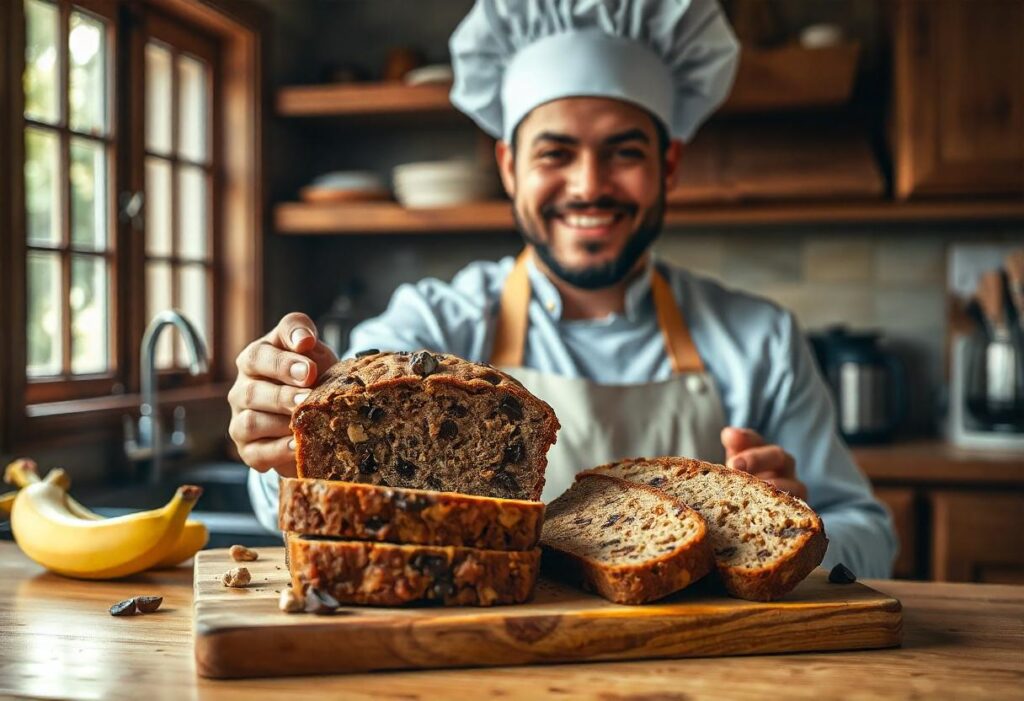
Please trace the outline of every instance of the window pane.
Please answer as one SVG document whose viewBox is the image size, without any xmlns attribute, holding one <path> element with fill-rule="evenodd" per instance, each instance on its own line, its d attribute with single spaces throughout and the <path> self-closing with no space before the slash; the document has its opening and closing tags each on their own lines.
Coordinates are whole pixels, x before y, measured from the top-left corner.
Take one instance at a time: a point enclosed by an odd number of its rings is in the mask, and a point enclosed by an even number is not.
<svg viewBox="0 0 1024 701">
<path fill-rule="evenodd" d="M 32 377 L 60 374 L 62 367 L 62 308 L 60 260 L 57 253 L 29 252 L 27 256 L 27 376 Z"/>
<path fill-rule="evenodd" d="M 76 255 L 71 258 L 71 282 L 70 299 L 72 332 L 71 367 L 73 373 L 80 374 L 103 372 L 109 368 L 109 343 L 110 331 L 108 278 L 106 261 L 102 257 Z"/>
<path fill-rule="evenodd" d="M 105 146 L 101 143 L 73 137 L 70 143 L 71 228 L 71 241 L 77 247 L 95 250 L 105 250 L 107 241 L 107 214 L 108 202 L 106 184 L 106 167 Z"/>
<path fill-rule="evenodd" d="M 179 96 L 179 153 L 181 157 L 194 161 L 205 162 L 207 153 L 207 77 L 206 66 L 203 62 L 189 57 L 181 56 L 178 60 Z"/>
<path fill-rule="evenodd" d="M 71 129 L 98 135 L 105 134 L 107 129 L 106 98 L 107 87 L 106 72 L 106 29 L 104 24 L 80 12 L 72 12 L 70 16 L 68 44 L 69 52 L 69 116 Z"/>
<path fill-rule="evenodd" d="M 179 281 L 179 287 L 180 311 L 193 323 L 203 340 L 208 351 L 210 337 L 207 310 L 207 278 L 205 265 L 183 265 L 178 269 Z M 178 343 L 179 365 L 186 365 L 190 357 L 179 334 Z"/>
<path fill-rule="evenodd" d="M 146 325 L 159 313 L 172 307 L 171 269 L 167 263 L 148 263 L 146 267 Z M 173 350 L 172 341 L 174 334 L 164 331 L 158 340 L 156 350 L 156 367 L 163 369 L 173 367 Z"/>
<path fill-rule="evenodd" d="M 23 79 L 25 98 L 25 116 L 55 124 L 59 118 L 59 94 L 58 15 L 56 5 L 38 0 L 26 0 L 24 7 L 26 24 L 25 68 Z"/>
<path fill-rule="evenodd" d="M 27 239 L 30 244 L 49 245 L 59 244 L 61 237 L 61 220 L 59 178 L 59 147 L 57 135 L 51 132 L 34 128 L 25 128 L 25 163 L 26 227 Z"/>
<path fill-rule="evenodd" d="M 150 41 L 145 48 L 146 97 L 145 110 L 146 119 L 145 132 L 145 143 L 148 150 L 161 153 L 171 153 L 171 87 L 172 83 L 171 72 L 171 51 Z"/>
<path fill-rule="evenodd" d="M 172 169 L 169 162 L 159 158 L 149 157 L 146 160 L 145 210 L 146 252 L 150 255 L 172 255 L 171 205 L 171 177 Z"/>
<path fill-rule="evenodd" d="M 208 259 L 207 204 L 208 190 L 206 174 L 201 168 L 193 166 L 180 166 L 178 172 L 178 199 L 177 204 L 179 240 L 179 256 L 204 260 Z"/>
</svg>

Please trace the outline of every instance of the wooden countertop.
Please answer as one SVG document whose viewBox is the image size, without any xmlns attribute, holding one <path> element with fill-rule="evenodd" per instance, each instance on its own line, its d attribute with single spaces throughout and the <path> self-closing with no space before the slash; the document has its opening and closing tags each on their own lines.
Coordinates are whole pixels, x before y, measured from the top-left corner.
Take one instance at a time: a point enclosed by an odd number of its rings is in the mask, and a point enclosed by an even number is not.
<svg viewBox="0 0 1024 701">
<path fill-rule="evenodd" d="M 882 445 L 854 447 L 852 451 L 856 462 L 873 483 L 892 482 L 910 483 L 990 485 L 1005 485 L 1024 486 L 1024 454 L 1008 452 L 993 452 L 963 449 L 939 440 L 915 440 Z"/>
<path fill-rule="evenodd" d="M 191 628 L 192 568 L 144 574 L 117 582 L 82 582 L 51 575 L 24 557 L 13 543 L 0 543 L 0 694 L 24 697 L 167 699 L 261 699 L 310 695 L 372 700 L 585 698 L 609 701 L 694 701 L 702 699 L 780 697 L 788 699 L 850 697 L 865 699 L 916 697 L 961 699 L 1024 698 L 1024 587 L 871 580 L 870 586 L 903 600 L 905 643 L 901 649 L 840 653 L 828 653 L 413 672 L 360 674 L 348 676 L 219 681 L 199 678 L 195 672 Z M 164 607 L 157 614 L 127 618 L 111 618 L 106 609 L 120 599 L 146 593 L 164 595 Z"/>
</svg>

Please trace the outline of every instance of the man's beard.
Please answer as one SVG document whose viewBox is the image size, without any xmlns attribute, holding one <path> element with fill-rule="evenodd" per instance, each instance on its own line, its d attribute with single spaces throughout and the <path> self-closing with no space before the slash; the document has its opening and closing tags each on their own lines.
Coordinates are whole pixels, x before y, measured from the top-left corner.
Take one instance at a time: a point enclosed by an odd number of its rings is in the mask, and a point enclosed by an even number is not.
<svg viewBox="0 0 1024 701">
<path fill-rule="evenodd" d="M 530 229 L 519 215 L 517 207 L 512 206 L 518 229 L 525 241 L 533 246 L 537 254 L 551 272 L 564 281 L 575 287 L 590 290 L 606 288 L 616 284 L 623 280 L 661 232 L 664 217 L 665 201 L 665 192 L 662 188 L 656 203 L 647 213 L 633 232 L 616 259 L 601 264 L 582 268 L 567 268 L 557 261 L 551 250 L 550 244 L 544 242 Z M 569 203 L 563 210 L 586 209 L 624 209 L 621 205 L 600 198 L 597 202 Z M 550 219 L 552 211 L 541 209 L 545 219 Z"/>
</svg>

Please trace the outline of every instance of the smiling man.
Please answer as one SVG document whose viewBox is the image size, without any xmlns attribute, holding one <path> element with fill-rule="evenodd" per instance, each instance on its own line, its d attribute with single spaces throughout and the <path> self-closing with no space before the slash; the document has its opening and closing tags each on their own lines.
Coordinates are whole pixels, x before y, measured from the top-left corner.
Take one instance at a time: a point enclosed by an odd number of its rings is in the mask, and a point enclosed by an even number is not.
<svg viewBox="0 0 1024 701">
<path fill-rule="evenodd" d="M 830 542 L 823 564 L 845 563 L 861 576 L 888 577 L 896 549 L 890 519 L 837 435 L 830 397 L 792 315 L 769 301 L 739 293 L 654 259 L 649 248 L 662 230 L 666 192 L 686 158 L 684 144 L 729 92 L 738 55 L 735 40 L 715 0 L 479 0 L 450 40 L 455 73 L 452 102 L 498 139 L 495 156 L 526 247 L 517 259 L 473 263 L 447 284 L 433 279 L 399 287 L 384 314 L 355 328 L 349 353 L 362 349 L 402 350 L 431 349 L 501 366 L 553 406 L 563 427 L 549 455 L 544 501 L 556 498 L 582 469 L 627 457 L 669 455 L 697 457 L 749 472 L 807 501 L 821 514 Z M 307 316 L 292 313 L 238 356 L 239 376 L 229 397 L 232 408 L 231 436 L 251 468 L 250 491 L 258 517 L 269 529 L 276 529 L 277 475 L 295 474 L 288 417 L 333 357 Z"/>
</svg>

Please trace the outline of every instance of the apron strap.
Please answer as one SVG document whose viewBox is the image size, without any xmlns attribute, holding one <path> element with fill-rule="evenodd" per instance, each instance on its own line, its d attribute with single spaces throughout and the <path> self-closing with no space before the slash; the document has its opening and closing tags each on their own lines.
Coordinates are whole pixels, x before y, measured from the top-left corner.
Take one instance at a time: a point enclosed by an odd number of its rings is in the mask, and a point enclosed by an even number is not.
<svg viewBox="0 0 1024 701">
<path fill-rule="evenodd" d="M 527 333 L 529 303 L 532 295 L 527 266 L 529 251 L 526 249 L 517 256 L 514 266 L 503 287 L 498 314 L 496 334 L 490 360 L 491 364 L 498 367 L 522 367 Z"/>
<path fill-rule="evenodd" d="M 529 303 L 532 295 L 527 266 L 530 251 L 526 249 L 517 258 L 513 268 L 503 287 L 498 314 L 496 334 L 490 360 L 491 364 L 500 367 L 522 367 L 528 324 Z M 674 373 L 704 372 L 704 365 L 694 344 L 681 310 L 664 276 L 655 268 L 652 272 L 651 287 L 658 321 Z"/>
<path fill-rule="evenodd" d="M 705 368 L 701 358 L 693 342 L 681 309 L 674 296 L 669 284 L 661 272 L 655 267 L 652 272 L 651 288 L 658 321 L 673 369 L 676 374 L 691 372 L 703 372 Z"/>
</svg>

